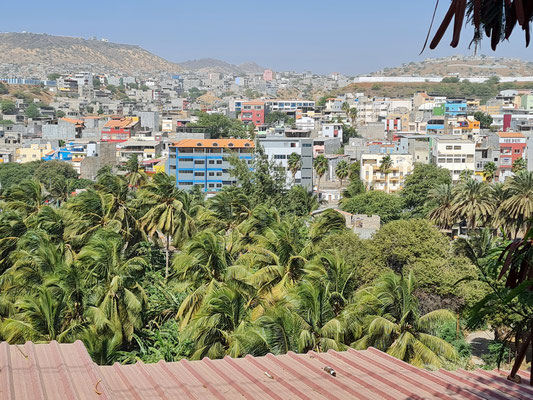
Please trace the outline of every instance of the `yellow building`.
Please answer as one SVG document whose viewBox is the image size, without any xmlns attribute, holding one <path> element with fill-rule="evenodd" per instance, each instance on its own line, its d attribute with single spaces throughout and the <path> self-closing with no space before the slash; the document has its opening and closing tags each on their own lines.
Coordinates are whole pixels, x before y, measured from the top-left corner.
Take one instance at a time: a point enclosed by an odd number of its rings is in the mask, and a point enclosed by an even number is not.
<svg viewBox="0 0 533 400">
<path fill-rule="evenodd" d="M 24 147 L 22 148 L 16 149 L 15 162 L 22 163 L 41 160 L 44 156 L 52 151 L 52 147 L 50 143 L 45 144 L 32 144 L 28 147 Z"/>
</svg>

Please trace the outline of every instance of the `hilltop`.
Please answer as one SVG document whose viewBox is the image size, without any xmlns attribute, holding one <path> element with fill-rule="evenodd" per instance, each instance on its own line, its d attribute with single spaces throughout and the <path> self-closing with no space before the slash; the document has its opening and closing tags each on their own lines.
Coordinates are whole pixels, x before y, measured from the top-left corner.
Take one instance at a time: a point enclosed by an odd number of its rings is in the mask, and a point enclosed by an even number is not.
<svg viewBox="0 0 533 400">
<path fill-rule="evenodd" d="M 170 62 L 147 51 L 138 46 L 114 43 L 100 40 L 29 33 L 0 33 L 0 64 L 17 64 L 22 65 L 35 64 L 55 67 L 61 69 L 80 67 L 87 69 L 94 67 L 95 72 L 104 69 L 129 73 L 137 73 L 176 72 L 182 70 L 178 64 Z"/>
<path fill-rule="evenodd" d="M 249 62 L 237 65 L 232 64 L 218 59 L 208 58 L 186 61 L 179 64 L 183 69 L 191 71 L 208 73 L 209 72 L 213 72 L 238 75 L 248 73 L 262 73 L 265 69 L 265 68 L 255 63 Z"/>
<path fill-rule="evenodd" d="M 440 76 L 457 75 L 460 77 L 476 77 L 496 75 L 499 76 L 533 76 L 533 62 L 528 62 L 520 59 L 510 58 L 498 58 L 482 55 L 478 56 L 454 56 L 442 58 L 429 58 L 423 61 L 406 63 L 397 67 L 385 68 L 368 75 L 375 76 Z"/>
</svg>

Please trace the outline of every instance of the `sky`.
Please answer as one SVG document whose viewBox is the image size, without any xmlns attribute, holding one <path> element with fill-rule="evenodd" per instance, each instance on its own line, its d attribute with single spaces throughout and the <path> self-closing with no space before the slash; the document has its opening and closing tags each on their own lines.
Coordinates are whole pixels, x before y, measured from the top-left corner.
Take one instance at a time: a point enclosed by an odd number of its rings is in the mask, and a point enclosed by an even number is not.
<svg viewBox="0 0 533 400">
<path fill-rule="evenodd" d="M 31 32 L 65 36 L 106 38 L 113 42 L 138 45 L 155 54 L 174 62 L 211 57 L 234 63 L 253 62 L 278 71 L 310 71 L 323 74 L 338 72 L 349 75 L 363 74 L 413 61 L 459 54 L 473 54 L 468 48 L 472 30 L 464 31 L 457 49 L 450 48 L 451 32 L 447 33 L 437 50 L 428 50 L 419 55 L 429 27 L 436 0 L 339 0 L 335 1 L 295 0 L 127 0 L 93 0 L 89 2 L 57 0 L 21 0 L 2 3 L 2 21 L 0 32 Z M 502 43 L 494 53 L 488 41 L 483 42 L 478 53 L 500 57 L 516 57 L 533 62 L 533 48 L 525 49 L 523 33 L 516 28 L 510 43 Z M 449 0 L 441 0 L 433 30 L 435 31 L 449 5 Z"/>
</svg>

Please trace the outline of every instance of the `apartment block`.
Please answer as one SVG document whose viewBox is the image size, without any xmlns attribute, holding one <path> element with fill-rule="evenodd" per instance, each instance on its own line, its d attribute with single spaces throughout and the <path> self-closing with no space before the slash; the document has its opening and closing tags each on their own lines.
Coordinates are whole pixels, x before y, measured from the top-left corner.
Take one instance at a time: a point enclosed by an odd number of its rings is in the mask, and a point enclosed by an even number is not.
<svg viewBox="0 0 533 400">
<path fill-rule="evenodd" d="M 189 190 L 196 184 L 205 192 L 215 192 L 221 190 L 224 186 L 235 185 L 237 180 L 229 174 L 230 167 L 229 156 L 236 155 L 240 159 L 245 161 L 251 166 L 253 160 L 254 142 L 250 140 L 242 139 L 183 139 L 169 146 L 168 172 L 175 176 L 177 188 Z"/>
<path fill-rule="evenodd" d="M 453 182 L 458 182 L 460 179 L 460 175 L 463 170 L 475 171 L 475 143 L 472 141 L 460 139 L 437 137 L 433 139 L 431 151 L 432 155 L 432 162 L 436 165 L 450 170 Z"/>
<path fill-rule="evenodd" d="M 140 122 L 138 117 L 118 117 L 112 119 L 106 123 L 102 129 L 102 141 L 117 142 L 124 142 L 131 138 L 134 134 L 140 130 Z"/>
<path fill-rule="evenodd" d="M 500 151 L 500 180 L 505 180 L 505 178 L 511 175 L 513 163 L 518 159 L 524 157 L 525 153 L 525 149 L 527 145 L 526 138 L 521 132 L 498 132 Z"/>
<path fill-rule="evenodd" d="M 367 189 L 381 190 L 387 193 L 393 193 L 397 192 L 403 187 L 406 176 L 412 173 L 414 167 L 413 156 L 409 154 L 390 154 L 392 165 L 388 172 L 380 171 L 380 166 L 385 154 L 362 154 L 360 162 L 361 163 L 360 176 Z"/>
</svg>

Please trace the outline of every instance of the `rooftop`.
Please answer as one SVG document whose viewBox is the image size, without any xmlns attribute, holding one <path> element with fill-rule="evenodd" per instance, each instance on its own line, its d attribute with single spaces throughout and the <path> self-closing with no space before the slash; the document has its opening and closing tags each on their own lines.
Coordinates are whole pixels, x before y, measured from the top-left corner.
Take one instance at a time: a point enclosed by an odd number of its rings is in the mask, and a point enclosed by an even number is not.
<svg viewBox="0 0 533 400">
<path fill-rule="evenodd" d="M 172 144 L 173 147 L 178 147 L 185 148 L 196 147 L 211 148 L 215 147 L 228 148 L 235 148 L 254 147 L 254 143 L 252 140 L 242 139 L 184 139 L 179 141 Z"/>
<path fill-rule="evenodd" d="M 306 354 L 289 353 L 277 356 L 270 354 L 263 357 L 226 358 L 217 360 L 204 359 L 200 361 L 159 362 L 152 364 L 137 363 L 132 365 L 99 366 L 93 362 L 81 341 L 70 344 L 59 344 L 54 341 L 48 344 L 36 344 L 29 342 L 23 345 L 9 345 L 5 342 L 0 343 L 0 398 L 20 400 L 61 399 L 257 399 L 433 399 L 482 399 L 533 398 L 533 387 L 508 381 L 500 371 L 449 371 L 441 370 L 432 372 L 414 367 L 374 348 L 362 351 L 350 350 L 342 352 L 330 351 L 323 353 L 310 352 Z M 524 382 L 529 379 L 529 372 L 520 370 L 519 374 Z"/>
<path fill-rule="evenodd" d="M 518 132 L 499 132 L 496 134 L 498 134 L 500 138 L 525 138 L 525 137 L 522 133 Z"/>
<path fill-rule="evenodd" d="M 138 121 L 138 119 L 130 117 L 124 117 L 122 118 L 114 118 L 108 121 L 104 126 L 104 127 L 108 127 L 116 129 L 121 129 L 130 128 L 134 126 Z"/>
</svg>

